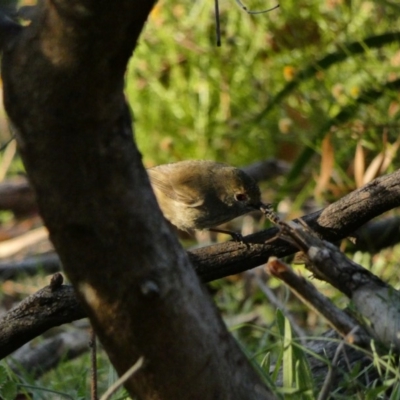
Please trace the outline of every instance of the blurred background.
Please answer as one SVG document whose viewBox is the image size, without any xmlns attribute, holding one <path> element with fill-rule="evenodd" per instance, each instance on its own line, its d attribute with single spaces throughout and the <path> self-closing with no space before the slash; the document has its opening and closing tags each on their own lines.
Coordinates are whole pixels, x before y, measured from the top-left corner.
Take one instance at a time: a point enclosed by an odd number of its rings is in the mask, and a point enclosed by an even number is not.
<svg viewBox="0 0 400 400">
<path fill-rule="evenodd" d="M 146 167 L 188 159 L 207 159 L 225 162 L 238 167 L 248 167 L 260 162 L 268 162 L 272 169 L 263 172 L 259 179 L 265 201 L 271 202 L 282 217 L 287 220 L 324 207 L 380 175 L 399 169 L 400 121 L 400 3 L 396 0 L 283 0 L 278 8 L 265 14 L 249 14 L 244 10 L 260 11 L 277 5 L 274 1 L 249 0 L 241 3 L 234 0 L 220 0 L 221 47 L 217 46 L 215 8 L 212 0 L 181 0 L 177 2 L 160 0 L 154 8 L 126 73 L 126 96 L 133 112 L 135 135 Z M 316 337 L 327 329 L 326 323 L 292 296 L 280 282 L 268 276 L 262 268 L 211 283 L 209 288 L 228 325 L 250 357 L 258 362 L 267 376 L 271 363 L 282 362 L 282 308 L 298 334 Z M 87 398 L 89 373 L 88 355 L 66 362 L 49 372 L 12 375 L 15 382 L 22 380 L 35 388 L 46 387 L 73 398 Z M 0 186 L 20 185 L 28 191 L 22 165 L 5 114 L 0 112 L 0 140 L 4 145 L 0 157 Z M 6 244 L 41 227 L 41 222 L 31 198 L 31 206 L 23 210 L 0 205 L 0 239 Z M 395 245 L 380 251 L 349 251 L 348 256 L 399 289 L 397 271 L 400 247 Z M 22 298 L 48 283 L 49 277 L 43 273 L 32 278 L 22 274 L 2 282 L 2 303 L 5 311 Z M 39 239 L 4 257 L 2 264 L 53 251 L 46 238 L 37 230 Z M 0 6 L 27 24 L 33 2 L 0 1 Z M 288 398 L 315 398 L 315 381 L 294 383 L 285 393 Z M 264 221 L 256 215 L 236 220 L 231 228 L 246 234 L 265 228 Z M 342 308 L 349 303 L 344 296 L 328 285 L 314 280 L 319 289 Z M 100 356 L 100 384 L 105 388 L 113 375 L 106 360 Z M 55 398 L 38 389 L 29 389 L 34 398 Z M 362 373 L 361 369 L 348 372 L 349 380 Z M 183 242 L 188 247 L 195 245 L 193 236 Z M 295 266 L 299 273 L 310 276 L 302 266 Z M 331 398 L 342 398 L 338 388 Z M 228 239 L 207 236 L 206 241 Z M 391 218 L 399 214 L 393 211 L 383 217 Z M 373 393 L 371 388 L 362 388 L 364 394 Z M 25 6 L 18 17 L 17 6 Z"/>
</svg>

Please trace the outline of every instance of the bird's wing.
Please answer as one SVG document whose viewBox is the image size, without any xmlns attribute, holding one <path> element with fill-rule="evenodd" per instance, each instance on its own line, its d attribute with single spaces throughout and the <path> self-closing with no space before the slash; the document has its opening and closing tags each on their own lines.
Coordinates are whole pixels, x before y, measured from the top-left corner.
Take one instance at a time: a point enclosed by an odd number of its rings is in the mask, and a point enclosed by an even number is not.
<svg viewBox="0 0 400 400">
<path fill-rule="evenodd" d="M 204 204 L 204 198 L 193 184 L 186 174 L 177 175 L 168 173 L 168 170 L 163 171 L 158 168 L 153 168 L 147 170 L 152 186 L 161 192 L 166 196 L 171 199 L 184 204 L 189 207 L 198 207 Z"/>
</svg>

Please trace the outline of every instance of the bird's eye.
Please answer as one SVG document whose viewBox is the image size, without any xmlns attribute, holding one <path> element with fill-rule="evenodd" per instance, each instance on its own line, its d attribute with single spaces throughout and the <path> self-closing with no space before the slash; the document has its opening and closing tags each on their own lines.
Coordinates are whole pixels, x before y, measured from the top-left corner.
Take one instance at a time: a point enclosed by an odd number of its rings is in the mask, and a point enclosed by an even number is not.
<svg viewBox="0 0 400 400">
<path fill-rule="evenodd" d="M 244 193 L 237 193 L 239 194 L 235 194 L 235 200 L 240 202 L 244 202 L 248 200 L 248 196 Z"/>
</svg>

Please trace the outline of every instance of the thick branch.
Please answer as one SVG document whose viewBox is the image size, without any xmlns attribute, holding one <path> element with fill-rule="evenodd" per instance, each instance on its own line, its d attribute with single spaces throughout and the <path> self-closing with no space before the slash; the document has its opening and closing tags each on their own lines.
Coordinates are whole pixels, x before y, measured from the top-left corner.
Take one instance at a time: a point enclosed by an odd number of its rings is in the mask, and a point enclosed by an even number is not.
<svg viewBox="0 0 400 400">
<path fill-rule="evenodd" d="M 53 327 L 85 317 L 85 313 L 77 300 L 72 287 L 63 285 L 54 289 L 49 285 L 24 300 L 15 308 L 6 314 L 4 318 L 0 321 L 0 358 L 3 358 L 20 347 L 24 344 Z"/>
</svg>

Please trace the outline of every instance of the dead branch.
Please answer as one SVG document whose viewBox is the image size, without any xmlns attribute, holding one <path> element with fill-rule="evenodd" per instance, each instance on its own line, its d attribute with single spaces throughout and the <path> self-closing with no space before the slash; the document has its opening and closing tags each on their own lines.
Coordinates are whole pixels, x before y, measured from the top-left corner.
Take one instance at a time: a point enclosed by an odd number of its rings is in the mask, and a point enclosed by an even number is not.
<svg viewBox="0 0 400 400">
<path fill-rule="evenodd" d="M 335 242 L 352 235 L 354 231 L 373 218 L 400 205 L 400 170 L 391 174 L 380 177 L 361 188 L 356 190 L 322 210 L 318 212 L 302 217 L 303 221 L 318 235 L 328 241 Z M 210 281 L 234 274 L 242 272 L 260 265 L 266 262 L 270 256 L 283 257 L 297 252 L 298 248 L 281 239 L 270 241 L 278 235 L 278 228 L 272 228 L 246 237 L 246 243 L 227 242 L 195 250 L 188 254 L 197 273 L 204 281 Z"/>
<path fill-rule="evenodd" d="M 283 281 L 298 298 L 310 308 L 325 318 L 331 327 L 340 335 L 347 340 L 360 346 L 369 346 L 371 337 L 355 318 L 337 307 L 327 298 L 320 293 L 309 281 L 293 272 L 290 267 L 277 259 L 269 260 L 266 266 L 267 272 Z"/>
<path fill-rule="evenodd" d="M 60 333 L 50 338 L 43 340 L 40 344 L 33 346 L 29 343 L 23 346 L 10 356 L 7 362 L 14 372 L 18 374 L 29 374 L 37 379 L 45 373 L 57 366 L 60 362 L 73 359 L 88 351 L 89 335 L 87 331 L 80 329 L 75 329 Z"/>
<path fill-rule="evenodd" d="M 400 170 L 391 174 L 380 177 L 318 212 L 302 217 L 302 218 L 322 239 L 334 242 L 344 238 L 356 232 L 356 237 L 360 237 L 360 245 L 363 250 L 370 239 L 365 238 L 371 230 L 363 225 L 369 220 L 391 209 L 400 205 Z M 272 228 L 246 237 L 246 243 L 227 242 L 189 251 L 189 256 L 196 271 L 202 280 L 206 282 L 254 268 L 266 262 L 270 256 L 284 257 L 299 251 L 296 247 L 281 239 L 271 241 L 278 233 L 278 228 Z M 0 276 L 4 276 L 10 279 L 19 272 L 34 273 L 34 264 L 41 265 L 44 270 L 51 273 L 59 270 L 58 255 L 46 255 L 44 256 L 37 256 L 18 262 L 0 262 Z M 398 231 L 398 218 L 393 218 L 388 221 L 376 222 L 371 225 L 376 227 L 372 232 L 380 232 L 375 241 L 375 249 L 382 240 L 386 244 L 389 234 L 384 231 L 386 226 L 389 231 L 391 237 L 397 237 Z"/>
<path fill-rule="evenodd" d="M 26 259 L 14 261 L 0 261 L 0 279 L 4 280 L 11 279 L 15 279 L 18 275 L 22 274 L 31 275 L 36 275 L 40 270 L 48 274 L 57 272 L 61 270 L 61 264 L 58 255 L 55 253 L 46 253 L 28 257 Z"/>
<path fill-rule="evenodd" d="M 51 284 L 25 299 L 16 307 L 8 312 L 0 321 L 0 358 L 4 358 L 27 342 L 53 327 L 83 318 L 85 314 L 76 298 L 72 287 L 60 284 L 59 278 L 60 274 L 56 274 Z"/>
<path fill-rule="evenodd" d="M 0 185 L 0 210 L 10 210 L 18 217 L 25 216 L 37 211 L 37 205 L 34 193 L 27 180 L 23 178 L 15 178 L 4 181 Z"/>
<path fill-rule="evenodd" d="M 400 339 L 398 335 L 400 328 L 400 293 L 367 270 L 349 259 L 332 244 L 317 238 L 307 227 L 292 224 L 285 233 L 290 237 L 307 256 L 310 262 L 306 264 L 307 268 L 312 271 L 315 277 L 328 282 L 339 290 L 352 300 L 357 311 L 371 322 L 371 330 L 377 339 L 388 347 L 394 346 L 400 352 Z"/>
<path fill-rule="evenodd" d="M 396 245 L 400 242 L 400 216 L 392 216 L 375 221 L 371 221 L 366 224 L 355 232 L 356 244 L 350 246 L 350 251 L 354 249 L 354 250 L 372 253 L 376 253 L 385 248 Z"/>
<path fill-rule="evenodd" d="M 398 218 L 374 222 L 364 227 L 363 225 L 371 219 L 378 216 L 384 212 L 400 205 L 400 170 L 391 174 L 380 177 L 361 188 L 349 194 L 321 211 L 305 216 L 301 218 L 323 239 L 334 242 L 353 234 L 360 240 L 355 247 L 365 251 L 373 245 L 372 250 L 395 243 L 399 237 Z M 189 256 L 197 273 L 203 281 L 210 281 L 247 270 L 263 264 L 271 256 L 283 257 L 294 253 L 298 250 L 293 246 L 280 239 L 268 243 L 264 243 L 276 236 L 278 231 L 275 227 L 246 237 L 246 245 L 233 242 L 228 242 L 190 251 Z M 47 272 L 56 272 L 57 257 L 51 260 L 37 256 L 34 260 L 28 259 L 19 263 L 9 262 L 0 263 L 0 276 L 3 270 L 11 277 L 20 269 L 33 272 L 32 265 L 37 261 Z"/>
</svg>

